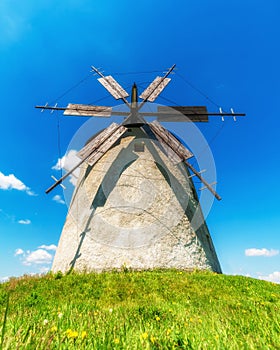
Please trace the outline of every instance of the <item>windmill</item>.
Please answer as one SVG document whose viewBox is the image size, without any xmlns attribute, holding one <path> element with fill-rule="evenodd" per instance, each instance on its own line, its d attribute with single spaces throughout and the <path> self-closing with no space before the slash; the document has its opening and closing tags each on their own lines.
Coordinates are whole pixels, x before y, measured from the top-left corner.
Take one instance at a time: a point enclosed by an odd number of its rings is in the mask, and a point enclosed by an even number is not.
<svg viewBox="0 0 280 350">
<path fill-rule="evenodd" d="M 100 271 L 120 268 L 125 265 L 133 269 L 170 268 L 187 269 L 209 269 L 220 273 L 221 269 L 209 231 L 205 222 L 192 177 L 197 177 L 201 182 L 217 199 L 222 199 L 215 190 L 189 162 L 193 155 L 175 136 L 160 124 L 160 122 L 207 122 L 209 116 L 244 116 L 240 113 L 222 113 L 208 113 L 205 106 L 158 106 L 156 111 L 145 110 L 145 104 L 154 102 L 170 81 L 169 75 L 175 69 L 174 65 L 161 77 L 157 77 L 139 96 L 142 101 L 138 102 L 138 93 L 136 84 L 132 85 L 131 102 L 126 99 L 130 96 L 111 75 L 105 77 L 99 69 L 92 67 L 93 72 L 99 76 L 98 80 L 115 99 L 123 102 L 124 109 L 115 111 L 112 107 L 78 104 L 69 104 L 65 107 L 51 106 L 35 106 L 43 110 L 64 111 L 64 116 L 105 117 L 118 116 L 125 119 L 120 123 L 114 123 L 89 139 L 82 149 L 78 152 L 79 162 L 59 179 L 55 179 L 55 183 L 47 189 L 46 193 L 50 192 L 78 169 L 80 171 L 60 239 L 52 270 L 66 272 L 70 270 Z M 152 122 L 145 121 L 150 117 L 154 118 Z"/>
</svg>

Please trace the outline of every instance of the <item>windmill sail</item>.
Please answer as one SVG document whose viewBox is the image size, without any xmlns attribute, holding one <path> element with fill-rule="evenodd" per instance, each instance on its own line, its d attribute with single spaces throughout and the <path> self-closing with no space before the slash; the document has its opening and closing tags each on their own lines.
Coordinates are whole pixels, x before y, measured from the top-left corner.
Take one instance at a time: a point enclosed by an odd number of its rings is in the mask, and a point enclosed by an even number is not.
<svg viewBox="0 0 280 350">
<path fill-rule="evenodd" d="M 86 144 L 87 145 L 78 152 L 77 156 L 82 159 L 86 159 L 86 163 L 91 166 L 93 166 L 112 146 L 124 133 L 127 129 L 123 126 L 115 123 L 113 123 L 96 137 Z M 103 142 L 105 138 L 107 142 Z M 94 153 L 91 149 L 95 149 Z M 108 137 L 109 133 L 112 136 Z"/>
<path fill-rule="evenodd" d="M 88 105 L 80 104 L 75 104 L 69 103 L 71 104 L 68 104 L 63 114 L 65 115 L 72 116 L 84 116 L 105 117 L 110 117 L 112 112 L 112 108 L 111 107 L 101 106 Z"/>
<path fill-rule="evenodd" d="M 182 144 L 177 138 L 166 129 L 160 125 L 157 121 L 153 121 L 155 122 L 149 124 L 152 130 L 166 151 L 169 158 L 175 163 L 179 163 L 183 161 L 192 157 L 193 157 L 193 154 L 185 147 Z M 176 152 L 174 152 L 174 149 L 176 149 Z"/>
<path fill-rule="evenodd" d="M 105 76 L 107 77 L 102 77 L 98 79 L 98 80 L 113 97 L 118 100 L 118 99 L 122 99 L 128 97 L 129 95 L 117 82 L 112 76 Z"/>
<path fill-rule="evenodd" d="M 207 110 L 205 106 L 159 106 L 158 109 L 158 113 L 157 120 L 160 122 L 186 122 L 190 121 L 195 122 L 208 122 L 208 115 Z"/>
<path fill-rule="evenodd" d="M 146 100 L 150 102 L 154 102 L 155 100 L 167 85 L 170 81 L 172 79 L 168 78 L 156 77 L 155 79 L 146 89 L 139 97 L 144 100 Z"/>
</svg>

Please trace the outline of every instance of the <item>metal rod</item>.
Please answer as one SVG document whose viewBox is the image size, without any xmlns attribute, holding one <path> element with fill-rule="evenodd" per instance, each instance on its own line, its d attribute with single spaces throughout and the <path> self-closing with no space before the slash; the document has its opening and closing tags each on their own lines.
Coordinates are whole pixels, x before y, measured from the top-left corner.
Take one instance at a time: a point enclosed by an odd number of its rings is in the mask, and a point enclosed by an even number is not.
<svg viewBox="0 0 280 350">
<path fill-rule="evenodd" d="M 52 106 L 54 107 L 50 106 L 35 106 L 35 108 L 42 109 L 57 110 L 65 110 L 68 108 L 66 107 L 60 107 Z"/>
<path fill-rule="evenodd" d="M 100 77 L 104 78 L 104 75 L 101 73 L 103 72 L 101 72 L 96 68 L 93 66 L 90 67 L 94 70 L 92 71 L 95 71 Z"/>
</svg>

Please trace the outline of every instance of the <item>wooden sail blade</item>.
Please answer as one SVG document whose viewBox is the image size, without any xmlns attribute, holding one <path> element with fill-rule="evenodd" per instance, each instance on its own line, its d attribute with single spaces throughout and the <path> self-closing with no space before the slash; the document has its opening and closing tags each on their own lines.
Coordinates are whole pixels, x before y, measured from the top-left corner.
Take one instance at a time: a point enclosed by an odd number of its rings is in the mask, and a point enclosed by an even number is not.
<svg viewBox="0 0 280 350">
<path fill-rule="evenodd" d="M 207 110 L 205 106 L 159 106 L 158 109 L 158 113 L 157 120 L 161 122 L 186 122 L 190 121 L 195 122 L 208 122 L 208 115 Z"/>
<path fill-rule="evenodd" d="M 113 122 L 109 127 L 104 130 L 95 137 L 88 142 L 78 153 L 78 157 L 86 160 L 87 165 L 93 166 L 111 147 L 124 133 L 128 129 L 122 125 L 117 124 Z"/>
<path fill-rule="evenodd" d="M 107 76 L 97 79 L 113 97 L 118 100 L 119 99 L 124 99 L 130 95 L 118 84 L 118 82 L 111 76 Z"/>
<path fill-rule="evenodd" d="M 167 144 L 168 142 L 168 145 L 181 160 L 185 162 L 185 163 L 191 170 L 199 179 L 210 192 L 214 195 L 216 199 L 221 200 L 221 198 L 215 190 L 204 180 L 200 174 L 200 173 L 186 160 L 192 156 L 191 152 L 186 149 L 175 136 L 171 134 L 156 121 L 153 122 L 149 124 L 152 130 L 155 134 L 156 136 L 160 138 L 162 137 Z M 187 159 L 186 155 L 188 152 L 191 156 L 190 155 Z M 167 137 L 167 136 L 171 138 L 167 138 Z M 179 147 L 178 145 L 179 142 Z"/>
<path fill-rule="evenodd" d="M 98 147 L 107 141 L 119 128 L 123 128 L 123 126 L 115 123 L 112 124 L 114 124 L 112 128 L 108 132 L 108 128 L 103 131 L 107 130 L 106 137 L 104 134 L 103 136 L 100 140 L 95 146 L 90 148 L 90 149 L 84 156 L 81 160 L 81 161 L 77 163 L 74 167 L 59 179 L 51 186 L 45 191 L 47 194 L 60 184 L 88 159 L 96 151 L 97 147 Z"/>
<path fill-rule="evenodd" d="M 69 116 L 84 116 L 105 117 L 110 117 L 111 115 L 112 109 L 111 107 L 101 106 L 88 105 L 80 104 L 73 104 L 69 103 L 63 114 Z"/>
<path fill-rule="evenodd" d="M 193 155 L 176 137 L 163 127 L 156 121 L 149 123 L 149 125 L 153 132 L 162 145 L 164 145 L 164 148 L 167 152 L 173 162 L 178 163 L 184 160 L 191 158 Z M 175 148 L 176 152 L 173 152 Z"/>
<path fill-rule="evenodd" d="M 172 79 L 168 78 L 156 77 L 154 81 L 145 89 L 139 97 L 144 100 L 146 100 L 150 102 L 154 102 L 154 101 L 167 85 L 170 81 Z"/>
</svg>

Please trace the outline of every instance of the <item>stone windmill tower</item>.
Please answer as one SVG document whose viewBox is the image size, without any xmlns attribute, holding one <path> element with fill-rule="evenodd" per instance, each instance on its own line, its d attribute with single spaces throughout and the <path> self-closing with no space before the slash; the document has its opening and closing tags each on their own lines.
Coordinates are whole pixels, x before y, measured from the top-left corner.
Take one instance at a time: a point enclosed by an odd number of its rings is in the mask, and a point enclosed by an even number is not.
<svg viewBox="0 0 280 350">
<path fill-rule="evenodd" d="M 64 115 L 68 115 L 108 117 L 114 114 L 125 118 L 121 124 L 112 123 L 109 127 L 92 137 L 78 153 L 80 160 L 75 167 L 54 183 L 45 193 L 50 192 L 78 168 L 80 172 L 77 181 L 52 267 L 52 271 L 66 272 L 73 269 L 80 271 L 96 271 L 119 269 L 123 266 L 137 270 L 157 268 L 200 269 L 209 269 L 220 273 L 221 269 L 199 202 L 197 194 L 192 180 L 195 175 L 217 199 L 221 199 L 211 186 L 201 176 L 188 161 L 193 155 L 175 136 L 161 125 L 159 121 L 207 122 L 209 115 L 240 115 L 242 114 L 208 113 L 205 107 L 158 107 L 156 112 L 145 111 L 144 106 L 147 102 L 153 102 L 170 80 L 169 75 L 176 65 L 173 65 L 163 77 L 157 77 L 140 96 L 142 102 L 138 103 L 137 85 L 133 84 L 130 104 L 127 100 L 128 94 L 111 76 L 105 76 L 93 66 L 93 71 L 100 76 L 99 81 L 115 98 L 124 101 L 124 111 L 113 111 L 111 107 L 71 104 L 64 108 L 53 106 L 35 106 L 40 109 L 64 110 Z M 144 119 L 152 116 L 157 119 L 150 123 Z"/>
</svg>

